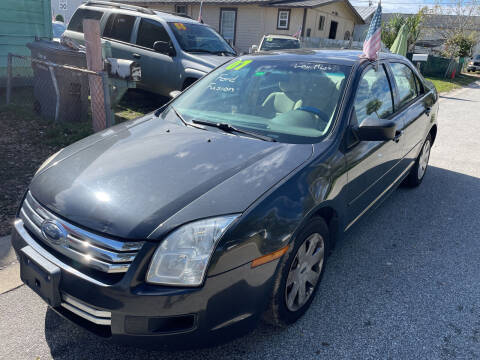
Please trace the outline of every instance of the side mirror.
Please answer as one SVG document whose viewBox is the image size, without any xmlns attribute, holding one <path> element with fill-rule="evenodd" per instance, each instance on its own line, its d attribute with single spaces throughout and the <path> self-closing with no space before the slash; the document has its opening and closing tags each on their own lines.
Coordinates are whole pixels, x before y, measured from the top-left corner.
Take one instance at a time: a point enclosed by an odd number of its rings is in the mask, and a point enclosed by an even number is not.
<svg viewBox="0 0 480 360">
<path fill-rule="evenodd" d="M 181 91 L 177 90 L 174 90 L 170 92 L 169 95 L 172 99 L 175 98 L 181 94 Z"/>
<path fill-rule="evenodd" d="M 153 45 L 153 49 L 157 52 L 168 55 L 173 57 L 175 54 L 175 50 L 172 45 L 171 42 L 161 41 L 155 41 Z"/>
<path fill-rule="evenodd" d="M 355 131 L 357 135 L 359 140 L 364 141 L 382 141 L 393 140 L 396 135 L 396 124 L 392 121 L 379 119 L 377 116 L 370 116 L 362 122 L 362 123 Z"/>
<path fill-rule="evenodd" d="M 252 45 L 250 49 L 250 53 L 254 53 L 258 51 L 258 45 Z"/>
</svg>

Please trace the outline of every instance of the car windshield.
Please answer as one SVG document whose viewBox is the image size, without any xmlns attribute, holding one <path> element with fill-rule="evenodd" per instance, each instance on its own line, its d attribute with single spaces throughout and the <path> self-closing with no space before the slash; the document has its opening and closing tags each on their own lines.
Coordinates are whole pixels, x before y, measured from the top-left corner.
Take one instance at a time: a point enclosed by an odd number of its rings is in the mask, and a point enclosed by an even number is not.
<svg viewBox="0 0 480 360">
<path fill-rule="evenodd" d="M 178 121 L 175 111 L 187 122 L 197 121 L 227 124 L 234 127 L 268 137 L 280 142 L 295 143 L 316 143 L 327 134 L 332 126 L 350 69 L 350 66 L 295 60 L 276 60 L 255 57 L 246 59 L 236 59 L 207 75 L 182 94 L 166 108 L 161 117 L 167 120 Z"/>
<path fill-rule="evenodd" d="M 230 54 L 235 55 L 235 52 L 229 44 L 213 29 L 205 25 L 190 23 L 171 22 L 169 25 L 182 49 L 188 52 L 203 52 L 215 54 Z"/>
<path fill-rule="evenodd" d="M 295 49 L 300 48 L 300 43 L 297 39 L 280 38 L 266 37 L 262 43 L 260 50 L 265 51 L 273 50 L 288 49 Z"/>
</svg>

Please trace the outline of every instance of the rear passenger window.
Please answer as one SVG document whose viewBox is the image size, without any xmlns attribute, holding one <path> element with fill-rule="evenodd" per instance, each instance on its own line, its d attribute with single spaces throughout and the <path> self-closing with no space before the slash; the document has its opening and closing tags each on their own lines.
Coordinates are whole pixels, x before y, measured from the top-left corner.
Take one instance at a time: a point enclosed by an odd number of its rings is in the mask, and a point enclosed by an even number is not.
<svg viewBox="0 0 480 360">
<path fill-rule="evenodd" d="M 163 25 L 153 20 L 147 19 L 142 19 L 139 28 L 137 38 L 137 45 L 153 49 L 153 45 L 156 41 L 160 41 L 169 42 L 170 40 L 169 36 L 165 29 L 164 29 Z"/>
<path fill-rule="evenodd" d="M 416 78 L 413 72 L 407 65 L 400 63 L 390 63 L 392 71 L 399 94 L 399 107 L 401 107 L 413 99 L 417 96 L 417 89 Z"/>
<path fill-rule="evenodd" d="M 113 39 L 125 42 L 130 42 L 131 35 L 136 17 L 128 15 L 120 14 L 112 14 L 109 18 L 106 25 L 103 36 Z"/>
<path fill-rule="evenodd" d="M 375 115 L 382 119 L 386 118 L 393 113 L 393 104 L 391 88 L 383 65 L 379 65 L 377 71 L 374 67 L 368 70 L 363 74 L 358 86 L 354 104 L 357 120 L 359 125 L 367 118 L 372 115 Z"/>
<path fill-rule="evenodd" d="M 86 9 L 78 9 L 74 14 L 70 21 L 69 25 L 68 26 L 68 30 L 79 32 L 83 33 L 83 20 L 85 19 L 89 19 L 100 20 L 103 15 L 103 12 L 94 10 Z"/>
</svg>

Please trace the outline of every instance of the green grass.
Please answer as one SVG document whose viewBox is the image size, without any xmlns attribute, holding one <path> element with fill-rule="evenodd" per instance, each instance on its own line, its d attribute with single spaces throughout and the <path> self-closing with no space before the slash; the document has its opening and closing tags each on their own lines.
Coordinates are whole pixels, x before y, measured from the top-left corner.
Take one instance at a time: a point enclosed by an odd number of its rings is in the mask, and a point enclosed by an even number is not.
<svg viewBox="0 0 480 360">
<path fill-rule="evenodd" d="M 426 77 L 426 79 L 432 82 L 435 86 L 438 92 L 441 93 L 448 92 L 461 87 L 466 86 L 475 81 L 480 79 L 480 78 L 473 75 L 462 74 L 455 77 L 457 78 L 451 79 L 440 78 L 430 77 Z"/>
</svg>

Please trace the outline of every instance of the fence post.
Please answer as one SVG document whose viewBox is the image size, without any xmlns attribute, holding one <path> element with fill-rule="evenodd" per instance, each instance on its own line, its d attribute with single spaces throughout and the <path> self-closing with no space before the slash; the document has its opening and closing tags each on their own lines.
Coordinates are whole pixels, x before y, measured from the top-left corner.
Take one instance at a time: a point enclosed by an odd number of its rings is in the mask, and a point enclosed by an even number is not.
<svg viewBox="0 0 480 360">
<path fill-rule="evenodd" d="M 13 63 L 12 58 L 12 54 L 8 52 L 7 59 L 7 71 L 6 90 L 6 102 L 7 106 L 10 103 L 11 99 L 12 76 L 13 73 L 12 68 Z"/>
<path fill-rule="evenodd" d="M 89 84 L 91 99 L 91 103 L 93 123 L 93 130 L 96 132 L 106 128 L 106 122 L 105 101 L 101 73 L 104 67 L 103 65 L 101 45 L 100 34 L 100 23 L 98 20 L 88 19 L 83 20 L 83 25 L 86 49 L 87 68 L 100 74 L 96 75 L 89 75 Z"/>
<path fill-rule="evenodd" d="M 103 92 L 105 109 L 106 122 L 106 126 L 109 127 L 114 125 L 114 119 L 112 110 L 111 105 L 110 88 L 109 83 L 108 74 L 105 70 L 104 72 L 103 70 L 102 75 Z"/>
</svg>

